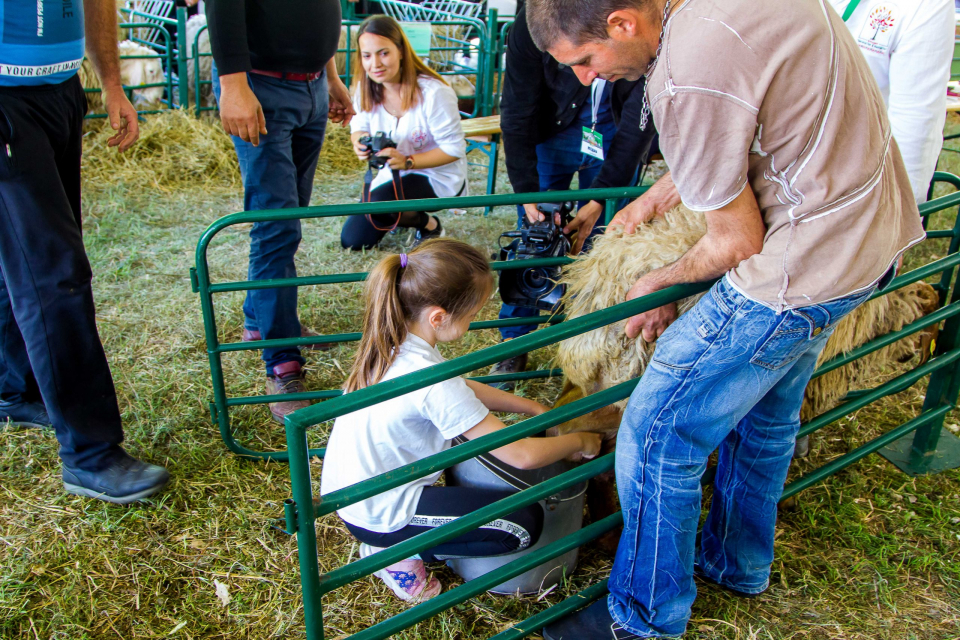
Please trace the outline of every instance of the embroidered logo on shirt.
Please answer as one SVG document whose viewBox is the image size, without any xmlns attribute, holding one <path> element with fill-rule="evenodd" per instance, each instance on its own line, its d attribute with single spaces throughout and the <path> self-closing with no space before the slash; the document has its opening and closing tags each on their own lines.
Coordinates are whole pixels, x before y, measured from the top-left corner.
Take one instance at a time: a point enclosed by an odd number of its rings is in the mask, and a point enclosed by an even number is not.
<svg viewBox="0 0 960 640">
<path fill-rule="evenodd" d="M 420 150 L 425 146 L 427 138 L 427 134 L 425 130 L 420 127 L 416 127 L 411 133 L 411 139 L 415 150 Z"/>
<path fill-rule="evenodd" d="M 857 41 L 860 47 L 867 52 L 882 54 L 888 53 L 895 23 L 897 18 L 894 13 L 896 8 L 881 3 L 872 10 L 862 28 Z"/>
</svg>

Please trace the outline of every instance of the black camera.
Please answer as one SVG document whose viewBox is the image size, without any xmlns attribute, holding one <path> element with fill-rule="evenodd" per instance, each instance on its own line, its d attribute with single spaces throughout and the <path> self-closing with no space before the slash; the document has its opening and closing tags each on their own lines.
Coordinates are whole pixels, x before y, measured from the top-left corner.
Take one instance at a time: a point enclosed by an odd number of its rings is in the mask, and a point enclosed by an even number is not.
<svg viewBox="0 0 960 640">
<path fill-rule="evenodd" d="M 570 220 L 574 205 L 573 201 L 555 204 L 538 204 L 537 209 L 546 217 L 544 221 L 532 224 L 524 217 L 520 230 L 504 232 L 500 237 L 500 260 L 521 260 L 537 258 L 563 257 L 571 247 L 569 237 L 563 235 L 562 230 Z M 560 275 L 560 266 L 536 266 L 532 267 L 501 270 L 499 278 L 499 290 L 503 302 L 514 306 L 538 309 L 553 312 L 558 310 L 565 287 L 556 283 Z M 560 217 L 559 226 L 554 222 L 558 213 Z M 509 239 L 510 243 L 504 246 L 504 238 Z"/>
<path fill-rule="evenodd" d="M 390 158 L 377 156 L 376 154 L 386 148 L 396 148 L 397 144 L 385 133 L 381 131 L 374 136 L 367 135 L 363 136 L 359 139 L 360 144 L 364 145 L 365 149 L 369 154 L 368 161 L 370 168 L 381 169 L 387 164 Z"/>
</svg>

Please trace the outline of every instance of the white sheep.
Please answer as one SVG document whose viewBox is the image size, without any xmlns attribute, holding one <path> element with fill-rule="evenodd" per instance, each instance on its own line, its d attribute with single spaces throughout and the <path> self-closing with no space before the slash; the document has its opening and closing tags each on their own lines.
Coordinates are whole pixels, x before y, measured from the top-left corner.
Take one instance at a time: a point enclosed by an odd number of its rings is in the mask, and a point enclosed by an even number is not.
<svg viewBox="0 0 960 640">
<path fill-rule="evenodd" d="M 160 58 L 127 58 L 123 56 L 152 56 L 158 53 L 154 50 L 126 39 L 118 44 L 120 58 L 120 73 L 121 83 L 126 87 L 147 84 L 162 83 L 165 79 Z M 145 110 L 159 108 L 164 92 L 163 86 L 138 89 L 133 91 L 133 102 L 138 109 Z M 83 87 L 91 89 L 103 89 L 100 80 L 94 70 L 89 58 L 85 58 L 78 73 Z M 102 96 L 100 92 L 87 92 L 88 110 L 93 113 L 103 112 Z"/>
<path fill-rule="evenodd" d="M 186 25 L 187 57 L 187 70 L 188 88 L 191 104 L 196 104 L 198 99 L 196 93 L 196 73 L 197 62 L 194 58 L 195 55 L 211 53 L 210 37 L 205 14 L 197 14 L 188 19 Z M 201 81 L 210 81 L 212 77 L 213 58 L 208 55 L 199 55 L 199 73 Z M 201 106 L 210 107 L 215 105 L 215 99 L 211 84 L 201 84 L 199 102 Z M 194 47 L 195 41 L 197 45 L 195 52 Z"/>
</svg>

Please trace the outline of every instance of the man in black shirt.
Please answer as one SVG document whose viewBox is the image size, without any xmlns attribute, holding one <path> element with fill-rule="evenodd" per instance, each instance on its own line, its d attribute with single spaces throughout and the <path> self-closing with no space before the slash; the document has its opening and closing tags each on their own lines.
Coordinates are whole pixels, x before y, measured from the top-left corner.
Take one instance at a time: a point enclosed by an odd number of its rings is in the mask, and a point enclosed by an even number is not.
<svg viewBox="0 0 960 640">
<path fill-rule="evenodd" d="M 515 193 L 568 189 L 576 172 L 580 188 L 626 187 L 633 184 L 640 162 L 647 157 L 655 131 L 650 123 L 644 132 L 639 126 L 643 95 L 643 82 L 620 81 L 583 86 L 570 69 L 558 64 L 552 56 L 537 49 L 529 33 L 524 9 L 520 8 L 509 32 L 503 95 L 500 106 L 502 135 L 509 178 Z M 604 208 L 599 201 L 580 202 L 576 218 L 565 229 L 565 233 L 578 232 L 571 252 L 578 253 L 592 234 Z M 524 370 L 526 363 L 526 354 L 495 364 L 490 374 L 511 373 Z M 538 310 L 505 305 L 501 307 L 500 318 L 537 316 Z M 506 340 L 530 333 L 535 325 L 501 328 L 502 339 Z M 525 216 L 532 222 L 542 218 L 533 203 L 518 207 L 518 226 Z M 603 150 L 593 154 L 582 151 L 582 144 L 588 133 L 600 138 L 594 148 Z M 514 383 L 501 383 L 501 387 L 510 387 Z"/>
<path fill-rule="evenodd" d="M 280 4 L 269 0 L 207 0 L 206 9 L 214 59 L 213 84 L 224 129 L 233 136 L 244 183 L 244 210 L 258 210 L 308 206 L 317 162 L 328 120 L 346 125 L 353 114 L 349 93 L 337 74 L 334 57 L 339 41 L 341 17 L 339 0 L 288 0 Z M 244 340 L 265 340 L 316 335 L 301 327 L 297 313 L 297 289 L 291 287 L 248 291 L 244 306 Z M 295 277 L 294 257 L 301 238 L 300 220 L 255 223 L 252 229 L 248 279 L 254 280 Z M 303 360 L 299 348 L 263 349 L 269 395 L 303 392 Z M 270 403 L 271 414 L 281 423 L 285 415 L 309 404 L 303 400 Z"/>
</svg>

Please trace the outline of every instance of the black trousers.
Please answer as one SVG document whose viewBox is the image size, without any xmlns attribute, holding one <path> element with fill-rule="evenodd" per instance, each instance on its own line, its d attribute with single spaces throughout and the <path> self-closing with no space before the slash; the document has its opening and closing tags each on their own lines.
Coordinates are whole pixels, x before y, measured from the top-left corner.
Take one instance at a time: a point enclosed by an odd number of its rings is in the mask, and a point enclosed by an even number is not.
<svg viewBox="0 0 960 640">
<path fill-rule="evenodd" d="M 81 236 L 80 175 L 82 123 L 87 103 L 77 76 L 61 84 L 32 87 L 0 88 L 0 396 L 5 400 L 36 400 L 38 390 L 55 427 L 62 459 L 69 465 L 91 470 L 103 465 L 123 438 L 120 415 L 112 378 L 96 326 L 90 267 Z"/>
<path fill-rule="evenodd" d="M 355 250 L 374 248 L 397 222 L 397 214 L 380 214 L 371 216 L 355 215 L 347 218 L 341 232 L 341 243 L 343 247 Z M 406 174 L 400 180 L 402 194 L 398 194 L 393 181 L 383 184 L 370 191 L 369 202 L 376 202 L 434 198 L 438 197 L 426 176 L 418 174 Z"/>
<path fill-rule="evenodd" d="M 420 553 L 421 558 L 427 562 L 436 562 L 451 558 L 496 556 L 510 553 L 530 547 L 536 543 L 542 533 L 544 513 L 541 507 L 537 502 L 508 515 Z M 509 496 L 513 493 L 462 487 L 442 487 L 433 486 L 424 488 L 412 523 L 393 533 L 377 533 L 346 523 L 348 530 L 360 541 L 376 547 L 389 547 Z"/>
</svg>

